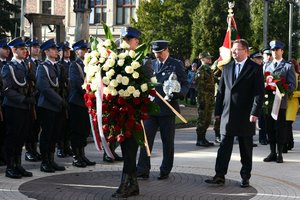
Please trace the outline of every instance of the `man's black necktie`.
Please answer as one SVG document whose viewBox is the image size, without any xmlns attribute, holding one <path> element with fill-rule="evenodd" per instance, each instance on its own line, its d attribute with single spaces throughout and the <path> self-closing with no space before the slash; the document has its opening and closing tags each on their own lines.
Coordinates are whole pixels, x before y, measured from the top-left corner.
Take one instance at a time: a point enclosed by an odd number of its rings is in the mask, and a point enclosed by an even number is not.
<svg viewBox="0 0 300 200">
<path fill-rule="evenodd" d="M 24 61 L 21 62 L 21 63 L 25 70 L 27 70 L 27 68 Z"/>
<path fill-rule="evenodd" d="M 274 68 L 276 68 L 278 64 L 276 61 L 274 64 Z"/>
<path fill-rule="evenodd" d="M 163 65 L 163 62 L 160 62 L 158 70 L 162 70 L 161 69 Z"/>
<path fill-rule="evenodd" d="M 34 62 L 37 68 L 38 64 L 38 61 L 36 59 Z"/>
</svg>

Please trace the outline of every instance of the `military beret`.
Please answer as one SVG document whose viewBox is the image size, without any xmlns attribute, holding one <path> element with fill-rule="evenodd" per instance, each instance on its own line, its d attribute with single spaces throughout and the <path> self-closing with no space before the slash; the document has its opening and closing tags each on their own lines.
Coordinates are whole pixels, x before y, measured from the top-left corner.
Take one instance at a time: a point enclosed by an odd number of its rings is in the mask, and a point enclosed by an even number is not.
<svg viewBox="0 0 300 200">
<path fill-rule="evenodd" d="M 0 48 L 9 48 L 9 46 L 8 46 L 6 38 L 4 38 L 0 40 Z"/>
<path fill-rule="evenodd" d="M 85 40 L 80 40 L 78 41 L 72 45 L 73 50 L 75 51 L 79 49 L 84 49 L 88 48 L 88 46 Z"/>
<path fill-rule="evenodd" d="M 8 46 L 12 48 L 26 47 L 25 46 L 25 42 L 21 39 L 23 38 L 20 37 L 16 38 L 8 43 Z"/>
<path fill-rule="evenodd" d="M 250 55 L 250 58 L 254 58 L 263 57 L 263 54 L 259 51 L 257 51 L 253 53 Z"/>
<path fill-rule="evenodd" d="M 38 39 L 34 38 L 32 39 L 28 39 L 25 43 L 25 44 L 27 47 L 34 46 L 40 46 L 40 43 Z"/>
<path fill-rule="evenodd" d="M 62 42 L 58 44 L 58 50 L 61 51 L 67 49 L 72 49 L 68 46 L 70 45 L 69 42 L 65 41 L 66 42 Z"/>
<path fill-rule="evenodd" d="M 274 40 L 269 43 L 270 47 L 271 50 L 278 49 L 284 49 L 285 46 L 284 43 L 281 42 L 277 40 Z"/>
<path fill-rule="evenodd" d="M 122 38 L 129 37 L 133 37 L 139 39 L 141 34 L 141 33 L 138 29 L 131 27 L 125 27 L 121 29 L 121 36 Z"/>
<path fill-rule="evenodd" d="M 50 48 L 57 48 L 57 46 L 53 38 L 51 39 L 50 39 L 41 44 L 40 48 L 42 51 L 46 50 Z"/>
<path fill-rule="evenodd" d="M 152 51 L 155 53 L 161 52 L 165 49 L 168 48 L 168 44 L 169 42 L 165 40 L 156 40 L 158 41 L 153 41 L 152 44 Z"/>
<path fill-rule="evenodd" d="M 199 57 L 200 59 L 205 58 L 210 58 L 214 56 L 210 56 L 212 55 L 208 52 L 203 52 L 199 54 Z"/>
</svg>

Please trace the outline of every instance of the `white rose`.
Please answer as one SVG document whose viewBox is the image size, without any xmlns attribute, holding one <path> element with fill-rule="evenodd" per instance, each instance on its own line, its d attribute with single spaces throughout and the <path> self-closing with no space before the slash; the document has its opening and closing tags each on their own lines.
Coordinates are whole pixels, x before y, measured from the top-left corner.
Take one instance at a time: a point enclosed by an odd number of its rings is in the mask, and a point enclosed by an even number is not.
<svg viewBox="0 0 300 200">
<path fill-rule="evenodd" d="M 141 66 L 139 62 L 135 61 L 134 60 L 131 64 L 132 68 L 135 69 L 139 68 Z"/>
<path fill-rule="evenodd" d="M 99 60 L 99 61 L 101 64 L 105 62 L 105 58 L 101 57 Z"/>
<path fill-rule="evenodd" d="M 268 94 L 265 94 L 265 98 L 268 98 Z"/>
<path fill-rule="evenodd" d="M 118 81 L 117 83 L 116 79 L 114 79 L 110 81 L 110 86 L 115 87 L 119 86 L 118 85 Z"/>
<path fill-rule="evenodd" d="M 108 93 L 108 89 L 109 88 L 105 87 L 103 89 L 103 94 L 107 95 L 109 92 Z"/>
<path fill-rule="evenodd" d="M 108 57 L 108 54 L 106 50 L 101 52 L 100 51 L 101 57 L 106 58 Z"/>
<path fill-rule="evenodd" d="M 119 59 L 125 59 L 127 55 L 126 53 L 121 53 L 118 55 Z"/>
<path fill-rule="evenodd" d="M 100 54 L 99 52 L 94 50 L 94 51 L 91 52 L 91 56 L 93 57 L 97 57 L 101 55 Z"/>
<path fill-rule="evenodd" d="M 125 68 L 125 72 L 129 74 L 132 74 L 134 71 L 133 67 L 129 66 L 126 66 Z"/>
<path fill-rule="evenodd" d="M 133 72 L 132 76 L 134 79 L 138 79 L 139 77 L 139 73 L 135 71 L 136 72 Z"/>
<path fill-rule="evenodd" d="M 268 105 L 270 103 L 267 101 L 265 101 L 265 105 Z"/>
<path fill-rule="evenodd" d="M 98 40 L 98 43 L 96 47 L 98 50 L 102 48 L 103 46 L 103 42 L 102 39 L 100 43 Z"/>
<path fill-rule="evenodd" d="M 126 91 L 125 89 L 124 93 L 124 97 L 129 97 L 130 95 L 130 94 L 127 89 Z"/>
<path fill-rule="evenodd" d="M 97 57 L 92 57 L 92 58 L 89 63 L 89 65 L 92 65 L 97 63 L 98 61 Z"/>
<path fill-rule="evenodd" d="M 110 58 L 116 60 L 118 57 L 116 53 L 112 51 L 110 54 Z"/>
<path fill-rule="evenodd" d="M 122 83 L 122 75 L 118 74 L 116 77 L 116 79 L 118 83 Z"/>
<path fill-rule="evenodd" d="M 91 59 L 91 54 L 89 53 L 85 53 L 84 58 L 85 59 Z"/>
<path fill-rule="evenodd" d="M 130 46 L 124 39 L 120 46 L 122 49 L 126 49 L 130 48 Z"/>
<path fill-rule="evenodd" d="M 109 67 L 113 67 L 115 64 L 115 60 L 113 59 L 109 59 L 105 62 L 107 63 Z"/>
<path fill-rule="evenodd" d="M 135 51 L 131 50 L 129 51 L 129 55 L 131 58 L 135 58 L 136 54 Z"/>
<path fill-rule="evenodd" d="M 150 81 L 153 83 L 157 83 L 157 80 L 155 76 L 153 77 L 151 77 Z"/>
<path fill-rule="evenodd" d="M 122 81 L 121 81 L 123 85 L 128 85 L 129 81 L 129 78 L 125 76 L 126 77 L 122 77 Z"/>
<path fill-rule="evenodd" d="M 104 46 L 108 47 L 112 45 L 110 44 L 112 44 L 110 39 L 106 39 L 104 43 Z"/>
<path fill-rule="evenodd" d="M 90 85 L 91 86 L 91 90 L 94 91 L 96 91 L 98 86 L 98 82 L 97 79 L 93 79 Z"/>
<path fill-rule="evenodd" d="M 140 86 L 142 92 L 144 92 L 148 90 L 148 85 L 145 83 Z"/>
<path fill-rule="evenodd" d="M 112 96 L 114 96 L 118 95 L 118 93 L 116 89 L 113 89 L 111 92 Z"/>
<path fill-rule="evenodd" d="M 119 67 L 120 66 L 123 66 L 125 61 L 124 59 L 119 59 L 117 63 Z"/>
<path fill-rule="evenodd" d="M 85 90 L 87 86 L 87 85 L 86 81 L 82 86 L 83 87 L 81 88 Z"/>
<path fill-rule="evenodd" d="M 275 95 L 276 93 L 276 91 L 271 92 Z"/>
<path fill-rule="evenodd" d="M 104 76 L 102 79 L 103 82 L 107 87 L 110 83 L 110 79 L 108 77 Z"/>
<path fill-rule="evenodd" d="M 133 86 L 129 86 L 128 85 L 127 90 L 129 93 L 129 94 L 133 94 L 135 90 L 135 87 Z"/>
<path fill-rule="evenodd" d="M 103 71 L 108 71 L 109 70 L 109 66 L 105 64 L 102 66 Z"/>
<path fill-rule="evenodd" d="M 140 95 L 140 91 L 139 90 L 135 90 L 133 93 L 134 98 L 135 97 L 139 97 Z"/>
<path fill-rule="evenodd" d="M 111 77 L 115 74 L 115 70 L 114 69 L 110 69 L 108 72 L 109 76 Z"/>
<path fill-rule="evenodd" d="M 118 91 L 118 94 L 122 97 L 124 97 L 125 91 L 122 89 Z"/>
</svg>

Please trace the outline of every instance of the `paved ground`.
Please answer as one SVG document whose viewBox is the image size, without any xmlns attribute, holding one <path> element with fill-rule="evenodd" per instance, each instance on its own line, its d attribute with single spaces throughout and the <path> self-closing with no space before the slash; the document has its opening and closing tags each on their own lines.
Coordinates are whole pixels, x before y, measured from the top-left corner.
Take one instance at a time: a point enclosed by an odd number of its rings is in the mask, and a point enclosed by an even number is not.
<svg viewBox="0 0 300 200">
<path fill-rule="evenodd" d="M 214 175 L 214 168 L 216 153 L 218 146 L 207 148 L 203 148 L 195 146 L 195 128 L 179 129 L 176 132 L 176 143 L 174 167 L 169 179 L 161 181 L 156 180 L 158 173 L 162 155 L 159 134 L 156 139 L 151 161 L 152 161 L 152 169 L 149 180 L 139 180 L 141 196 L 132 199 L 168 199 L 172 200 L 191 199 L 252 199 L 256 200 L 283 199 L 300 199 L 300 118 L 294 125 L 295 148 L 287 154 L 284 154 L 284 164 L 262 162 L 263 158 L 269 153 L 269 146 L 258 145 L 254 150 L 254 160 L 252 177 L 250 181 L 251 187 L 244 189 L 239 187 L 240 176 L 239 175 L 240 166 L 238 144 L 234 145 L 234 152 L 232 156 L 225 185 L 222 187 L 213 187 L 204 183 L 204 179 Z M 6 178 L 4 175 L 5 168 L 0 166 L 0 200 L 25 200 L 29 199 L 48 200 L 67 200 L 110 199 L 111 194 L 115 191 L 119 184 L 122 166 L 122 163 L 118 162 L 111 164 L 103 163 L 102 158 L 103 152 L 98 153 L 93 144 L 89 144 L 87 148 L 87 156 L 93 160 L 97 161 L 96 167 L 88 167 L 83 169 L 75 168 L 71 165 L 71 158 L 57 159 L 58 163 L 63 163 L 68 167 L 64 173 L 47 174 L 39 171 L 39 163 L 31 163 L 23 161 L 25 168 L 33 172 L 34 176 L 31 178 L 24 178 L 17 180 Z M 209 128 L 208 138 L 213 140 L 214 136 L 212 129 Z M 257 144 L 257 135 L 255 138 Z"/>
</svg>

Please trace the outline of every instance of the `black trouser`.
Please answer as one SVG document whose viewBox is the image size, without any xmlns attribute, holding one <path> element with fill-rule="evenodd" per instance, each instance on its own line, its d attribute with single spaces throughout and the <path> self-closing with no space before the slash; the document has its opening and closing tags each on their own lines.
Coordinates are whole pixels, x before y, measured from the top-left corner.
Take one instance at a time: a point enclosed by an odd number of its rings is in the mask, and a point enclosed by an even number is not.
<svg viewBox="0 0 300 200">
<path fill-rule="evenodd" d="M 234 140 L 235 136 L 222 135 L 222 140 L 220 144 L 220 146 L 218 150 L 215 168 L 216 174 L 216 176 L 224 176 L 227 174 L 228 168 L 229 163 L 232 152 Z M 241 161 L 242 167 L 240 171 L 241 178 L 250 179 L 251 175 L 252 165 L 253 143 L 253 136 L 249 136 L 245 137 L 239 136 L 238 138 Z"/>
<path fill-rule="evenodd" d="M 160 128 L 160 131 L 163 149 L 163 159 L 160 168 L 160 172 L 164 174 L 169 174 L 171 171 L 173 166 L 174 156 L 174 148 L 175 126 L 175 116 L 171 115 L 173 116 L 150 116 L 150 118 L 145 121 L 145 129 L 147 136 L 148 144 L 151 152 L 153 150 L 152 149 L 157 130 Z M 140 154 L 138 164 L 138 172 L 145 173 L 149 173 L 151 167 L 150 162 L 150 157 L 147 156 L 147 153 L 145 148 L 141 148 L 140 150 Z"/>
<path fill-rule="evenodd" d="M 21 156 L 23 146 L 27 137 L 28 131 L 29 126 L 30 116 L 29 110 L 28 110 L 6 106 L 5 108 L 6 130 L 5 150 L 6 158 L 17 156 Z"/>
<path fill-rule="evenodd" d="M 121 145 L 122 155 L 124 160 L 123 167 L 123 173 L 130 174 L 135 173 L 137 169 L 136 164 L 136 158 L 138 149 L 138 145 L 133 136 L 132 138 L 127 138 L 119 145 Z"/>
<path fill-rule="evenodd" d="M 65 144 L 70 138 L 69 121 L 69 111 L 65 111 L 65 109 L 62 113 L 61 111 L 60 118 L 62 123 L 61 124 L 61 128 L 59 136 L 58 134 L 57 142 L 61 144 Z"/>
<path fill-rule="evenodd" d="M 36 119 L 34 119 L 34 117 L 31 117 L 31 119 L 29 125 L 29 130 L 28 137 L 26 139 L 26 143 L 31 144 L 37 143 L 39 139 L 39 135 L 40 131 L 41 128 L 40 123 L 38 120 L 38 118 Z M 31 116 L 33 116 L 32 110 L 31 109 L 30 114 Z M 37 112 L 37 108 L 36 106 L 36 110 Z"/>
<path fill-rule="evenodd" d="M 6 133 L 5 124 L 4 118 L 5 114 L 4 112 L 4 108 L 2 108 L 3 121 L 0 121 L 0 161 L 4 161 L 5 159 L 4 147 L 5 143 L 5 137 Z"/>
<path fill-rule="evenodd" d="M 285 144 L 287 139 L 286 126 L 286 109 L 280 109 L 278 115 L 278 119 L 276 120 L 273 119 L 271 115 L 266 115 L 266 128 L 268 136 L 269 142 L 275 144 Z"/>
<path fill-rule="evenodd" d="M 264 114 L 262 114 L 259 118 L 259 122 L 258 120 L 260 130 L 259 131 L 259 142 L 264 141 L 262 140 L 267 141 L 267 138 L 266 125 Z"/>
<path fill-rule="evenodd" d="M 38 115 L 42 129 L 42 131 L 40 137 L 40 150 L 41 154 L 54 153 L 55 151 L 55 146 L 59 132 L 61 125 L 60 116 L 60 112 L 57 112 L 53 111 L 43 108 L 39 107 L 38 110 Z"/>
<path fill-rule="evenodd" d="M 69 103 L 70 111 L 70 136 L 72 149 L 81 148 L 86 146 L 87 144 L 87 138 L 89 135 L 91 130 L 88 112 L 88 108 L 80 106 L 73 104 Z"/>
</svg>

